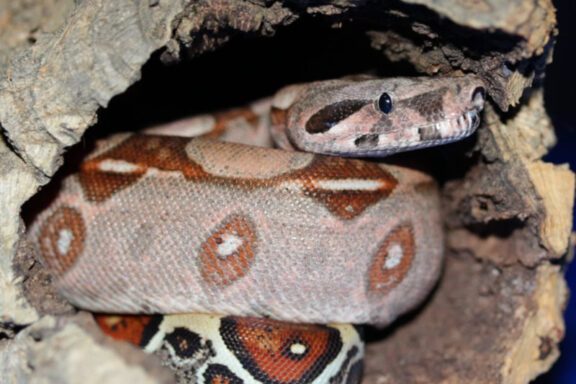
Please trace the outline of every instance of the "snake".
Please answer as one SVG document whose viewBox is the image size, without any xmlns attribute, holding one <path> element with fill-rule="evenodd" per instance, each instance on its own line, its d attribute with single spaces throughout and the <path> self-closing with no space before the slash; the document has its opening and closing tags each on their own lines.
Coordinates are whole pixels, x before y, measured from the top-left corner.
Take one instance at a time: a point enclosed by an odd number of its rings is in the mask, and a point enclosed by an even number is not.
<svg viewBox="0 0 576 384">
<path fill-rule="evenodd" d="M 35 218 L 29 228 L 29 236 L 62 296 L 79 308 L 98 313 L 95 319 L 105 333 L 159 355 L 164 364 L 174 369 L 179 383 L 261 383 L 266 384 L 359 383 L 363 374 L 364 338 L 359 323 L 384 327 L 423 302 L 437 282 L 441 272 L 444 248 L 438 185 L 432 176 L 423 170 L 379 160 L 391 154 L 453 142 L 470 135 L 477 129 L 486 97 L 483 80 L 473 75 L 443 77 L 377 78 L 358 76 L 285 86 L 272 97 L 242 108 L 202 115 L 135 133 L 120 133 L 100 140 L 73 173 L 63 179 L 58 193 Z"/>
</svg>

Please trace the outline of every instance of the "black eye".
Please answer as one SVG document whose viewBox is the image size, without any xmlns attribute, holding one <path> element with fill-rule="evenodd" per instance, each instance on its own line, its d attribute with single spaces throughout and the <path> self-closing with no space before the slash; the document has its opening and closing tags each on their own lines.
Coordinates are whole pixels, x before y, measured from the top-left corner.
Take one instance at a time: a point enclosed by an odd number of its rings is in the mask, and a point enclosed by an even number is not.
<svg viewBox="0 0 576 384">
<path fill-rule="evenodd" d="M 383 93 L 380 97 L 378 101 L 378 106 L 381 111 L 385 114 L 389 114 L 392 109 L 392 100 L 389 94 L 387 93 Z"/>
</svg>

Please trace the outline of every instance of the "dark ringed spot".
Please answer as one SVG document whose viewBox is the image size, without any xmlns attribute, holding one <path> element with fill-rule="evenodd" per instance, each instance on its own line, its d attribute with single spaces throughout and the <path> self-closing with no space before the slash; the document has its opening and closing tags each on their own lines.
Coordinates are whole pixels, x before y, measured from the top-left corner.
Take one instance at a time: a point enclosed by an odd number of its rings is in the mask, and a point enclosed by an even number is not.
<svg viewBox="0 0 576 384">
<path fill-rule="evenodd" d="M 356 147 L 361 148 L 372 148 L 377 146 L 379 142 L 379 135 L 377 134 L 368 134 L 360 136 L 359 137 L 355 139 L 354 143 Z"/>
<path fill-rule="evenodd" d="M 343 348 L 343 343 L 339 330 L 330 327 L 306 324 L 294 324 L 271 320 L 251 318 L 230 317 L 222 318 L 219 331 L 223 341 L 243 367 L 252 375 L 256 382 L 271 384 L 298 384 L 314 382 L 336 358 Z"/>
<path fill-rule="evenodd" d="M 308 133 L 313 134 L 324 133 L 340 122 L 359 110 L 371 102 L 367 100 L 345 100 L 331 104 L 323 108 L 314 114 L 308 121 L 305 128 Z"/>
<path fill-rule="evenodd" d="M 72 207 L 66 206 L 61 206 L 55 210 L 42 224 L 38 241 L 40 245 L 44 261 L 47 265 L 53 274 L 59 277 L 63 275 L 76 263 L 77 259 L 81 256 L 84 249 L 86 234 L 86 227 L 84 219 L 78 210 Z"/>
<path fill-rule="evenodd" d="M 258 241 L 255 226 L 249 217 L 236 213 L 227 217 L 215 228 L 210 232 L 210 236 L 201 244 L 198 254 L 198 260 L 201 274 L 205 282 L 214 287 L 223 288 L 240 279 L 248 273 L 255 259 L 258 246 Z"/>
<path fill-rule="evenodd" d="M 179 357 L 184 358 L 190 358 L 194 356 L 194 354 L 200 351 L 202 346 L 201 341 L 201 337 L 197 334 L 185 328 L 181 327 L 176 327 L 173 332 L 169 333 L 165 337 L 166 342 L 173 346 L 174 351 Z"/>
<path fill-rule="evenodd" d="M 218 364 L 210 364 L 206 370 L 204 374 L 204 382 L 208 384 L 243 384 L 244 382 L 233 373 L 229 368 L 224 365 Z"/>
<path fill-rule="evenodd" d="M 416 246 L 414 230 L 410 223 L 406 223 L 395 226 L 381 244 L 373 257 L 371 265 L 368 271 L 368 291 L 373 294 L 384 295 L 388 294 L 392 289 L 401 283 L 411 270 L 414 258 L 416 254 Z"/>
</svg>

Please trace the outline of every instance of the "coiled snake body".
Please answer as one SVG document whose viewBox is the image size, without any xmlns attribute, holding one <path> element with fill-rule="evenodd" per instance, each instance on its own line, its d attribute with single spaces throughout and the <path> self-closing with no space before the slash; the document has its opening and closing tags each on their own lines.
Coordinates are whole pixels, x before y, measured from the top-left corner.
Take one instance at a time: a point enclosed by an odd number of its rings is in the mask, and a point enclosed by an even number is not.
<svg viewBox="0 0 576 384">
<path fill-rule="evenodd" d="M 147 131 L 147 135 L 120 134 L 98 143 L 97 148 L 82 164 L 79 172 L 65 179 L 60 194 L 31 226 L 30 233 L 62 294 L 78 307 L 96 312 L 127 314 L 176 314 L 172 315 L 97 317 L 102 328 L 109 334 L 133 342 L 164 357 L 165 363 L 176 368 L 181 381 L 204 383 L 358 383 L 362 368 L 363 346 L 357 328 L 346 323 L 370 323 L 383 327 L 421 302 L 438 278 L 443 252 L 438 195 L 433 178 L 420 171 L 393 165 L 307 153 L 311 152 L 350 157 L 374 157 L 453 141 L 469 135 L 477 127 L 484 100 L 483 82 L 472 76 L 447 78 L 344 79 L 290 86 L 280 91 L 271 101 L 257 103 L 252 110 L 236 110 Z M 269 140 L 268 128 L 281 151 L 209 139 L 246 142 L 248 138 L 262 145 Z M 174 137 L 192 133 L 204 138 Z"/>
</svg>

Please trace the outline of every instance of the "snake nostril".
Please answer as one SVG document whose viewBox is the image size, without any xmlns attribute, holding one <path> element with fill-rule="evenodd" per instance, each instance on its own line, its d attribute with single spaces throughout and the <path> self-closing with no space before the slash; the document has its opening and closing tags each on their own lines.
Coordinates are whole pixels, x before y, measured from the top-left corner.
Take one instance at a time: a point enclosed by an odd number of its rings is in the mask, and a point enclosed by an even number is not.
<svg viewBox="0 0 576 384">
<path fill-rule="evenodd" d="M 474 104 L 478 106 L 482 106 L 485 100 L 486 94 L 484 87 L 476 87 L 472 93 L 472 101 Z"/>
</svg>

